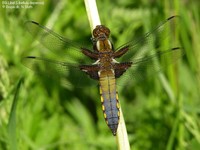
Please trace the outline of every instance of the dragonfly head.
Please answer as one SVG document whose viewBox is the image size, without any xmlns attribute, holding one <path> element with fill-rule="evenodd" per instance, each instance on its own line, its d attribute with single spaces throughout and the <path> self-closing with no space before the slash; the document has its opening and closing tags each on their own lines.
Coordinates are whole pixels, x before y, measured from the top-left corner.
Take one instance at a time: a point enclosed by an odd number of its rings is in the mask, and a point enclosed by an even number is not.
<svg viewBox="0 0 200 150">
<path fill-rule="evenodd" d="M 93 31 L 93 35 L 95 39 L 100 40 L 105 40 L 105 39 L 109 38 L 110 32 L 110 30 L 106 27 L 103 25 L 97 25 L 95 29 Z"/>
</svg>

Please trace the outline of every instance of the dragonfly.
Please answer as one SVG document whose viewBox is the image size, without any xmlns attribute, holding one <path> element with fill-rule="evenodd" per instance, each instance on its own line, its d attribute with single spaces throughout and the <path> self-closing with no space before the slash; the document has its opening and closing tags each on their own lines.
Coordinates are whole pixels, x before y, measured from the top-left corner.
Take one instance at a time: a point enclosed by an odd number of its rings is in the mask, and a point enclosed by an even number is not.
<svg viewBox="0 0 200 150">
<path fill-rule="evenodd" d="M 120 117 L 120 107 L 118 98 L 117 85 L 121 83 L 121 78 L 125 78 L 128 79 L 129 83 L 140 78 L 142 79 L 146 77 L 144 72 L 147 67 L 149 69 L 154 73 L 161 71 L 166 66 L 162 66 L 158 63 L 154 63 L 156 59 L 165 61 L 170 60 L 168 64 L 172 63 L 182 56 L 183 54 L 182 48 L 174 46 L 166 49 L 167 50 L 158 49 L 161 47 L 160 43 L 169 37 L 171 32 L 177 26 L 180 16 L 172 16 L 161 23 L 152 30 L 141 37 L 136 39 L 131 39 L 130 41 L 115 49 L 113 44 L 110 39 L 110 29 L 103 25 L 97 25 L 92 34 L 93 34 L 91 47 L 86 47 L 60 35 L 34 21 L 27 21 L 25 25 L 28 31 L 34 37 L 45 47 L 53 53 L 63 59 L 63 61 L 51 59 L 45 57 L 31 56 L 27 56 L 22 59 L 23 64 L 35 72 L 40 72 L 43 74 L 49 75 L 56 74 L 58 77 L 69 78 L 73 77 L 69 84 L 79 87 L 89 86 L 98 83 L 100 91 L 100 97 L 104 118 L 113 135 L 116 136 Z"/>
</svg>

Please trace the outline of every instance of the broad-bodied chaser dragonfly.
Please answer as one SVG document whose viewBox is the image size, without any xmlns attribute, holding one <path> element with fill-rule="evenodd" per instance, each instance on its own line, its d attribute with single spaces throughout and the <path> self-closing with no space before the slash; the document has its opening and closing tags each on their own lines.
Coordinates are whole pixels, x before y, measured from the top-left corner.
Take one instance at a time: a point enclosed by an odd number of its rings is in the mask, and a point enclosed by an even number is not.
<svg viewBox="0 0 200 150">
<path fill-rule="evenodd" d="M 110 34 L 110 30 L 104 25 L 97 25 L 93 31 L 92 48 L 87 48 L 75 43 L 68 39 L 61 36 L 49 29 L 33 21 L 29 21 L 25 23 L 27 29 L 34 37 L 37 33 L 37 40 L 45 47 L 57 55 L 64 56 L 65 60 L 63 62 L 45 58 L 42 57 L 30 56 L 23 58 L 23 64 L 36 72 L 40 71 L 45 74 L 58 74 L 58 77 L 67 77 L 71 75 L 76 79 L 71 84 L 78 87 L 79 86 L 89 85 L 97 80 L 99 84 L 103 114 L 106 122 L 114 135 L 116 135 L 117 130 L 120 117 L 118 97 L 116 86 L 116 79 L 126 77 L 132 79 L 145 77 L 144 68 L 146 67 L 154 72 L 160 71 L 165 66 L 153 63 L 155 59 L 166 60 L 173 59 L 172 62 L 181 57 L 183 53 L 180 47 L 175 47 L 164 50 L 159 50 L 159 44 L 165 40 L 165 38 L 169 37 L 170 32 L 174 29 L 179 21 L 179 16 L 171 16 L 151 31 L 136 40 L 131 40 L 120 47 L 115 49 L 109 38 Z"/>
</svg>

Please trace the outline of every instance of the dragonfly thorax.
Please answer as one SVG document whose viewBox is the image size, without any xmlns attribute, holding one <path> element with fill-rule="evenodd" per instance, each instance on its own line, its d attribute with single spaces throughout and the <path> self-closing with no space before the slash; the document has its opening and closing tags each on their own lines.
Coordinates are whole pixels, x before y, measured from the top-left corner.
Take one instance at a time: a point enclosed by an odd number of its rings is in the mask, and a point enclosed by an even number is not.
<svg viewBox="0 0 200 150">
<path fill-rule="evenodd" d="M 112 46 L 111 42 L 107 39 L 103 40 L 99 39 L 96 43 L 96 47 L 99 52 L 108 52 L 112 51 Z"/>
</svg>

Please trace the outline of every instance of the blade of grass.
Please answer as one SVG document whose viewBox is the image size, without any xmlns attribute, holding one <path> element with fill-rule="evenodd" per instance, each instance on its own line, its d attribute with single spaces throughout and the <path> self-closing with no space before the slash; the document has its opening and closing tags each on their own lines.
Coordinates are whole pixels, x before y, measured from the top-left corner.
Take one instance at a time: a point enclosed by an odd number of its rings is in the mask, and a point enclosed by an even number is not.
<svg viewBox="0 0 200 150">
<path fill-rule="evenodd" d="M 18 101 L 18 97 L 21 84 L 23 80 L 23 78 L 20 78 L 20 79 L 17 85 L 14 97 L 13 102 L 11 109 L 11 111 L 8 124 L 8 139 L 10 147 L 10 150 L 17 150 L 17 144 L 16 129 L 16 110 Z"/>
<path fill-rule="evenodd" d="M 96 4 L 96 0 L 84 0 L 87 13 L 89 22 L 90 24 L 91 32 L 92 34 L 93 29 L 97 26 L 95 25 L 99 25 L 101 24 L 99 16 L 98 11 Z"/>
<path fill-rule="evenodd" d="M 119 147 L 117 148 L 120 150 L 130 150 L 130 146 L 127 133 L 126 128 L 126 127 L 122 111 L 121 106 L 120 109 L 120 119 L 118 128 L 117 133 L 117 142 Z"/>
<path fill-rule="evenodd" d="M 116 135 L 118 147 L 119 150 L 129 150 L 130 148 L 130 146 L 127 133 L 126 128 L 125 122 L 123 116 L 122 110 L 120 106 L 120 119 L 117 131 L 117 135 Z M 97 26 L 95 25 L 100 25 L 100 21 L 98 12 L 96 2 L 95 0 L 84 0 L 85 4 L 88 17 L 90 24 L 91 29 L 93 32 L 93 29 Z"/>
<path fill-rule="evenodd" d="M 51 16 L 50 16 L 46 25 L 47 26 L 50 28 L 52 28 L 55 23 L 57 20 L 57 19 L 61 12 L 64 8 L 66 4 L 66 1 L 58 1 L 58 2 L 55 9 L 54 10 L 51 14 Z"/>
</svg>

